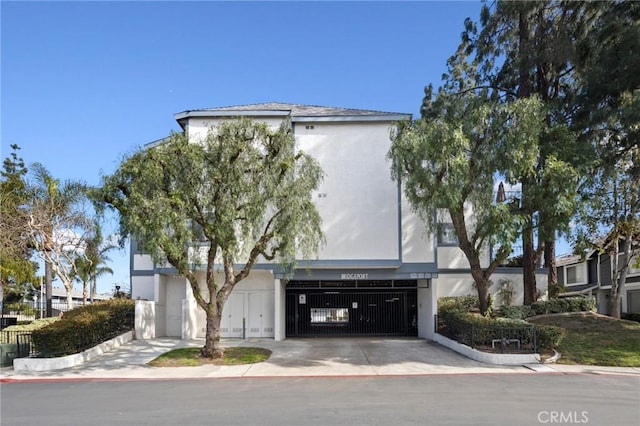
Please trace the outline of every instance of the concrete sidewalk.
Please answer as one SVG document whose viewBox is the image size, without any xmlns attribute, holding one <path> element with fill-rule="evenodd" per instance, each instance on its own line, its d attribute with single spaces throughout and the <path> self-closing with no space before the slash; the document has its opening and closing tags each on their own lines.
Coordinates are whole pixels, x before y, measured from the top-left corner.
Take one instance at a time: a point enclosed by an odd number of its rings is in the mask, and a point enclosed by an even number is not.
<svg viewBox="0 0 640 426">
<path fill-rule="evenodd" d="M 175 348 L 204 346 L 203 339 L 185 341 L 168 337 L 149 340 L 134 340 L 108 352 L 80 366 L 60 370 L 43 372 L 16 372 L 10 367 L 1 369 L 1 381 L 88 380 L 229 378 L 234 377 L 322 377 L 414 375 L 475 374 L 501 374 L 572 373 L 633 375 L 640 377 L 640 368 L 626 368 L 558 365 L 501 366 L 486 364 L 471 360 L 447 348 L 426 340 L 411 338 L 347 338 L 289 339 L 279 342 L 269 339 L 223 339 L 222 345 L 226 347 L 237 346 L 263 347 L 272 350 L 272 356 L 263 363 L 233 366 L 165 367 L 151 367 L 146 364 L 161 354 Z"/>
</svg>

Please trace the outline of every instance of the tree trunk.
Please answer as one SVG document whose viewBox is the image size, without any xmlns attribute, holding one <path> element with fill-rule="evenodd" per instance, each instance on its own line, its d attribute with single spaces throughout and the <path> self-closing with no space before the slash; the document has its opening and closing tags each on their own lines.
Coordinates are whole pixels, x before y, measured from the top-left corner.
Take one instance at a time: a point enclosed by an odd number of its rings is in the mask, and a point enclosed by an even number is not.
<svg viewBox="0 0 640 426">
<path fill-rule="evenodd" d="M 530 221 L 523 231 L 523 256 L 522 260 L 523 264 L 524 305 L 530 305 L 537 300 L 537 291 L 535 271 L 535 255 L 533 231 Z"/>
<path fill-rule="evenodd" d="M 621 314 L 620 309 L 620 294 L 619 292 L 615 295 L 611 295 L 607 301 L 607 304 L 609 315 L 610 316 L 614 318 L 620 319 Z"/>
<path fill-rule="evenodd" d="M 548 270 L 548 277 L 547 288 L 557 285 L 558 280 L 556 268 L 556 263 L 555 259 L 556 255 L 555 244 L 555 239 L 550 239 L 545 243 L 544 260 L 544 265 Z"/>
<path fill-rule="evenodd" d="M 472 271 L 478 295 L 479 303 L 479 307 L 481 315 L 485 315 L 489 307 L 488 302 L 489 302 L 488 298 L 489 288 L 488 280 L 484 277 L 482 271 L 478 271 L 480 276 Z"/>
<path fill-rule="evenodd" d="M 93 301 L 93 300 L 96 289 L 96 277 L 92 278 L 90 285 L 89 300 L 92 305 Z"/>
<path fill-rule="evenodd" d="M 223 348 L 219 347 L 220 335 L 220 327 L 222 314 L 222 310 L 214 308 L 206 311 L 206 325 L 205 344 L 201 351 L 201 356 L 208 358 L 221 358 L 224 352 Z"/>
<path fill-rule="evenodd" d="M 46 294 L 46 313 L 47 317 L 53 317 L 52 298 L 52 292 L 53 284 L 52 286 L 53 278 L 52 267 L 51 262 L 45 261 L 45 272 Z"/>
<path fill-rule="evenodd" d="M 67 288 L 65 285 L 67 296 L 66 294 L 67 302 L 67 310 L 69 310 L 73 309 L 73 293 L 72 295 L 73 288 Z"/>
<path fill-rule="evenodd" d="M 614 318 L 620 318 L 620 288 L 621 284 L 620 280 L 621 276 L 619 263 L 620 259 L 619 254 L 620 237 L 616 235 L 612 238 L 610 254 L 611 262 L 611 285 L 610 296 L 607 301 L 608 315 Z"/>
</svg>

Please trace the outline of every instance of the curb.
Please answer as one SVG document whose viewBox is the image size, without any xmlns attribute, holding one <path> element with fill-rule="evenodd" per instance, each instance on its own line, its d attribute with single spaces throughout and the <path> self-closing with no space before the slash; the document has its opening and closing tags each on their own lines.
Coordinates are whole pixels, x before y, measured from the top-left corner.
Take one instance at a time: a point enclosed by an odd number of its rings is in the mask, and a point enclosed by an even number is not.
<svg viewBox="0 0 640 426">
<path fill-rule="evenodd" d="M 551 364 L 556 363 L 557 360 L 561 358 L 561 353 L 558 352 L 554 349 L 552 349 L 554 353 L 554 355 L 549 358 L 545 360 L 541 360 L 541 363 L 544 364 Z"/>
<path fill-rule="evenodd" d="M 61 357 L 51 358 L 16 358 L 13 363 L 14 371 L 40 371 L 38 372 L 64 369 L 80 365 L 97 357 L 110 350 L 118 347 L 125 343 L 133 340 L 133 331 L 129 331 L 123 334 L 80 353 L 70 355 Z"/>
</svg>

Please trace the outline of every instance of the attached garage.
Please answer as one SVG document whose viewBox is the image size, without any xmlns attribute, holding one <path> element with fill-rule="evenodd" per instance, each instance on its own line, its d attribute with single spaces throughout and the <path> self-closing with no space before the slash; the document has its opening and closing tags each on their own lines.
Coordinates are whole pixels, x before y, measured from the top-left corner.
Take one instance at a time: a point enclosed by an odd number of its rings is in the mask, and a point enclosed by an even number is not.
<svg viewBox="0 0 640 426">
<path fill-rule="evenodd" d="M 286 337 L 341 336 L 418 336 L 417 280 L 386 280 L 384 281 L 290 281 L 286 286 Z"/>
</svg>

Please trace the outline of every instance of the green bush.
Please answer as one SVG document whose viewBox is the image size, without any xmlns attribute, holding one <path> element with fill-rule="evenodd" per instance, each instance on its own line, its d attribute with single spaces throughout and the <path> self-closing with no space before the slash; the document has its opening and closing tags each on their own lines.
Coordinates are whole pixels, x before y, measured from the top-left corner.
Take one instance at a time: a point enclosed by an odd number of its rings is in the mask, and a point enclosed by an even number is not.
<svg viewBox="0 0 640 426">
<path fill-rule="evenodd" d="M 456 310 L 464 312 L 468 312 L 475 309 L 478 309 L 479 305 L 478 296 L 470 295 L 466 296 L 457 296 L 443 297 L 438 299 L 438 310 L 439 316 L 443 310 L 444 311 Z"/>
<path fill-rule="evenodd" d="M 523 320 L 532 315 L 533 309 L 528 306 L 505 306 L 501 307 L 502 312 L 505 317 L 495 319 L 481 316 L 468 312 L 475 307 L 472 296 L 441 298 L 438 302 L 438 318 L 447 328 L 447 334 L 454 336 L 457 341 L 472 347 L 485 346 L 491 346 L 493 341 L 505 337 L 510 339 L 517 338 L 521 345 L 532 344 L 533 333 L 529 332 L 535 328 L 538 351 L 554 347 L 559 344 L 563 336 L 563 331 L 560 327 L 533 325 Z M 571 306 L 578 305 L 573 301 Z"/>
<path fill-rule="evenodd" d="M 595 310 L 595 298 L 571 297 L 566 298 L 561 298 L 535 302 L 531 304 L 531 308 L 533 315 L 540 315 L 556 313 L 591 311 Z"/>
<path fill-rule="evenodd" d="M 51 324 L 60 320 L 61 318 L 55 317 L 48 318 L 36 319 L 26 324 L 18 324 L 7 327 L 2 331 L 31 331 L 41 329 Z"/>
<path fill-rule="evenodd" d="M 621 319 L 638 322 L 640 323 L 640 313 L 621 313 Z"/>
<path fill-rule="evenodd" d="M 532 315 L 532 311 L 531 307 L 526 305 L 520 306 L 512 306 L 502 305 L 500 308 L 501 313 L 505 318 L 517 320 L 523 320 L 527 318 Z"/>
<path fill-rule="evenodd" d="M 550 349 L 558 346 L 564 336 L 564 330 L 560 327 L 549 325 L 536 325 L 537 338 L 537 342 L 538 350 Z"/>
<path fill-rule="evenodd" d="M 36 351 L 42 357 L 62 356 L 81 352 L 100 343 L 110 339 L 130 329 L 135 310 L 135 301 L 128 299 L 115 299 L 77 308 L 65 313 L 61 320 L 39 330 L 33 331 L 32 336 L 32 342 Z"/>
</svg>

